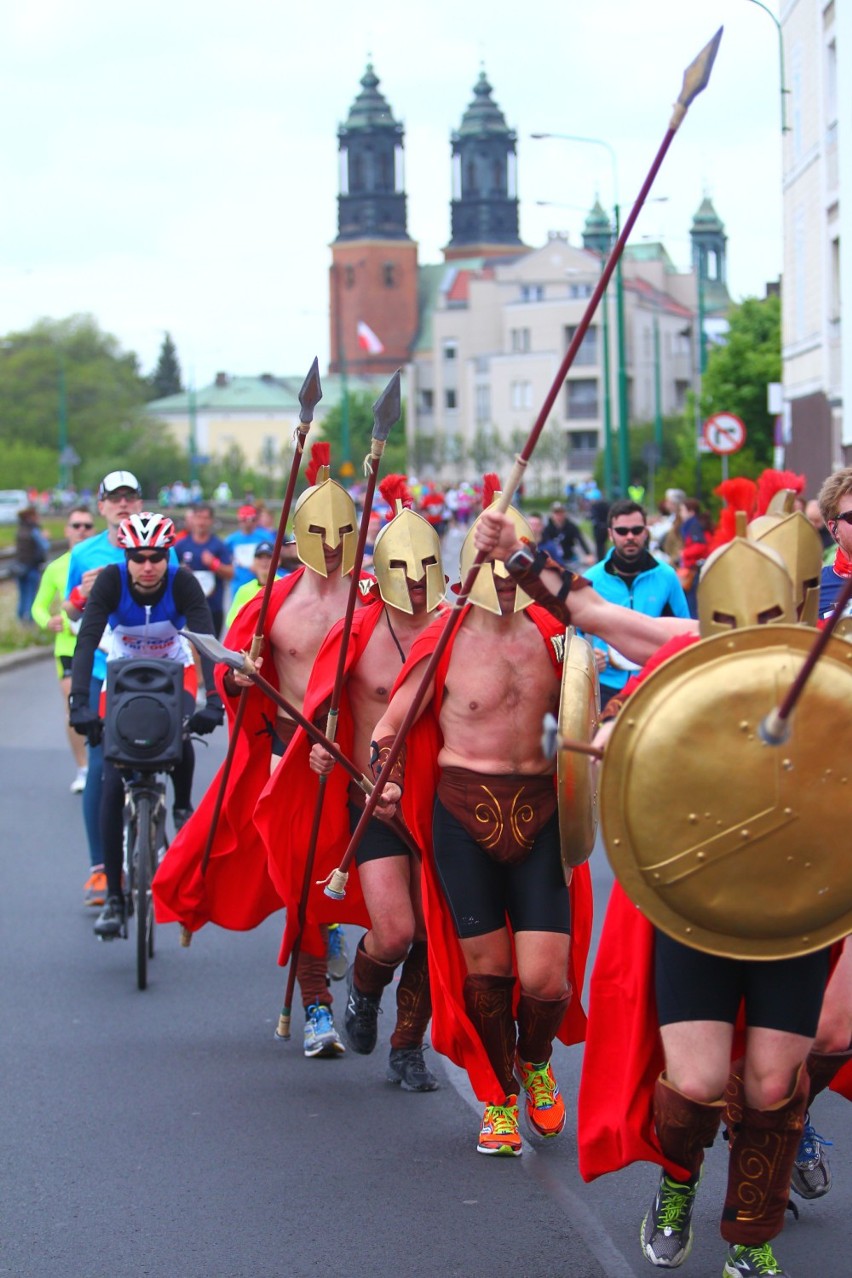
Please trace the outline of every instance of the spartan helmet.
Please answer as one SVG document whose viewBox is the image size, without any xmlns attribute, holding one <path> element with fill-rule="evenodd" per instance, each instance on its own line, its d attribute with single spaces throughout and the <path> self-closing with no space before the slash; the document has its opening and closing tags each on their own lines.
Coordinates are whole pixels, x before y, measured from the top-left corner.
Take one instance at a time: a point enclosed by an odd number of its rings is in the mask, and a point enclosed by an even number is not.
<svg viewBox="0 0 852 1278">
<path fill-rule="evenodd" d="M 293 524 L 297 554 L 300 561 L 323 577 L 328 576 L 323 547 L 327 545 L 332 548 L 342 545 L 341 575 L 346 575 L 353 570 L 357 541 L 357 525 L 355 508 L 352 499 L 339 484 L 330 479 L 329 465 L 319 465 L 315 484 L 304 491 L 296 503 Z"/>
<path fill-rule="evenodd" d="M 502 615 L 494 577 L 508 578 L 510 574 L 502 561 L 485 561 L 479 566 L 474 584 L 469 595 L 469 602 L 497 615 Z M 460 558 L 460 578 L 463 584 L 476 557 L 476 549 L 474 545 L 474 531 L 481 515 L 474 522 L 463 542 Z M 521 513 L 510 505 L 505 513 L 513 522 L 518 538 L 533 544 L 535 540 L 529 525 Z M 514 612 L 520 612 L 534 601 L 518 586 L 515 593 Z M 491 504 L 500 499 L 501 493 L 498 489 L 493 494 Z"/>
<path fill-rule="evenodd" d="M 779 553 L 772 548 L 745 538 L 745 514 L 737 512 L 738 535 L 734 539 L 711 553 L 702 570 L 698 592 L 698 615 L 700 636 L 704 638 L 743 627 L 773 623 L 793 623 L 796 619 L 792 580 Z"/>
<path fill-rule="evenodd" d="M 414 614 L 406 579 L 415 582 L 425 581 L 427 613 L 433 611 L 445 596 L 445 581 L 442 564 L 440 541 L 436 531 L 423 516 L 410 509 L 403 507 L 401 498 L 395 500 L 396 512 L 391 521 L 382 527 L 376 537 L 373 554 L 373 566 L 381 597 L 385 603 L 406 613 Z"/>
<path fill-rule="evenodd" d="M 775 494 L 765 514 L 754 519 L 748 526 L 747 535 L 749 539 L 778 553 L 785 565 L 792 581 L 797 620 L 804 625 L 815 626 L 817 621 L 822 561 L 822 545 L 819 535 L 802 512 L 792 511 L 793 490 L 787 489 Z"/>
</svg>

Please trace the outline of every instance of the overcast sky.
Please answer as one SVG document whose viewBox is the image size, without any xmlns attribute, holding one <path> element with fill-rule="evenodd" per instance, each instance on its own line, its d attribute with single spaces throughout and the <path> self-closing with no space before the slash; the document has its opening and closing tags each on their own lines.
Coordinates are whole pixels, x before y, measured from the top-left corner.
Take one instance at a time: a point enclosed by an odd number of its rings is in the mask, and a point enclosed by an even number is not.
<svg viewBox="0 0 852 1278">
<path fill-rule="evenodd" d="M 483 65 L 509 125 L 517 130 L 521 236 L 532 247 L 543 242 L 549 229 L 567 230 L 577 244 L 585 214 L 597 194 L 608 207 L 614 198 L 611 161 L 603 147 L 529 139 L 535 130 L 603 137 L 616 151 L 620 203 L 628 209 L 663 136 L 687 65 L 722 23 L 726 29 L 709 87 L 693 104 L 651 192 L 668 200 L 647 204 L 634 234 L 663 237 L 678 267 L 689 267 L 689 225 L 705 192 L 710 194 L 728 233 L 728 281 L 732 296 L 761 295 L 781 269 L 781 153 L 778 34 L 771 17 L 750 0 L 529 0 L 430 0 L 425 5 L 277 0 L 152 0 L 131 7 L 111 0 L 29 0 L 1 7 L 0 41 L 0 333 L 27 327 L 39 318 L 89 312 L 150 370 L 154 366 L 165 329 L 172 332 L 186 376 L 203 386 L 216 372 L 304 374 L 315 354 L 327 366 L 329 244 L 336 234 L 337 126 L 345 120 L 369 56 L 394 115 L 404 123 L 409 234 L 419 243 L 420 262 L 437 261 L 450 233 L 450 132 L 458 126 Z"/>
</svg>

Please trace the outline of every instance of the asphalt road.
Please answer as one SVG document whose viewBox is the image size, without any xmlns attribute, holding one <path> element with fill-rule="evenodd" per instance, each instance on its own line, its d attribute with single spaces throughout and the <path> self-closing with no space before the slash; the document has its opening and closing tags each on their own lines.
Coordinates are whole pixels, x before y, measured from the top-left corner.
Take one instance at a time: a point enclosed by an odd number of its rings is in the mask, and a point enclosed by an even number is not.
<svg viewBox="0 0 852 1278">
<path fill-rule="evenodd" d="M 392 1010 L 380 1020 L 380 1045 L 373 1057 L 323 1061 L 303 1058 L 299 1013 L 288 1046 L 272 1041 L 284 984 L 276 959 L 282 915 L 247 935 L 207 928 L 183 951 L 175 927 L 161 928 L 147 992 L 136 991 L 132 945 L 97 943 L 91 932 L 94 912 L 79 904 L 86 871 L 80 801 L 67 790 L 73 773 L 50 661 L 0 673 L 3 739 L 0 749 L 3 849 L 0 859 L 0 1060 L 4 1092 L 0 1120 L 0 1274 L 22 1278 L 178 1275 L 182 1278 L 265 1278 L 343 1273 L 359 1278 L 590 1278 L 651 1275 L 638 1247 L 638 1226 L 656 1184 L 656 1169 L 643 1164 L 585 1186 L 577 1173 L 573 1118 L 558 1142 L 529 1142 L 519 1160 L 485 1159 L 474 1152 L 480 1114 L 463 1075 L 441 1058 L 429 1057 L 443 1087 L 429 1096 L 405 1094 L 383 1081 Z M 776 1249 L 794 1277 L 850 1278 L 848 1235 L 850 1108 L 830 1095 L 819 1102 L 818 1128 L 833 1139 L 834 1190 L 819 1204 L 800 1203 L 801 1220 L 789 1223 Z M 716 1224 L 724 1190 L 725 1150 L 720 1141 L 710 1154 L 695 1216 L 697 1241 L 683 1274 L 719 1278 L 725 1252 Z M 576 1048 L 556 1051 L 555 1066 L 566 1098 L 575 1096 L 581 1052 Z M 225 753 L 224 731 L 200 757 L 196 788 L 199 795 Z M 601 920 L 610 875 L 603 857 L 593 857 Z"/>
</svg>

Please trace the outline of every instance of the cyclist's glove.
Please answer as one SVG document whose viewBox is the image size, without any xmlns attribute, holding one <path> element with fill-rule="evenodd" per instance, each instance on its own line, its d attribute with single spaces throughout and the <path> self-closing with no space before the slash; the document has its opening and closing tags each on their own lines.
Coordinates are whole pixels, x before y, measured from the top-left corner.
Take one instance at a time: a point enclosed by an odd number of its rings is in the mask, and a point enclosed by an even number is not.
<svg viewBox="0 0 852 1278">
<path fill-rule="evenodd" d="M 217 696 L 216 698 L 208 698 L 206 705 L 201 709 L 196 711 L 189 720 L 188 726 L 189 732 L 204 735 L 214 732 L 215 728 L 221 725 L 224 719 L 224 707 Z"/>
<path fill-rule="evenodd" d="M 103 723 L 96 711 L 92 709 L 87 701 L 75 705 L 76 698 L 72 696 L 69 700 L 69 724 L 78 733 L 86 737 L 90 746 L 95 747 L 100 744 L 103 733 Z"/>
</svg>

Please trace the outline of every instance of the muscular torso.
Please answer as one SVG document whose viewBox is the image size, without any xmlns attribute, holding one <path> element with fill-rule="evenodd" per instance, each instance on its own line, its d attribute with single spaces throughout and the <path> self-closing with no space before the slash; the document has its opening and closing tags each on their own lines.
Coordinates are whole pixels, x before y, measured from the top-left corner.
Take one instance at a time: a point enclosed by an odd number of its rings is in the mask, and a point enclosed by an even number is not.
<svg viewBox="0 0 852 1278">
<path fill-rule="evenodd" d="M 349 578 L 326 579 L 308 570 L 297 583 L 279 609 L 270 629 L 271 651 L 282 696 L 301 709 L 312 667 L 321 644 L 330 628 L 345 614 L 349 590 Z"/>
<path fill-rule="evenodd" d="M 380 618 L 365 650 L 349 675 L 347 686 L 355 729 L 354 760 L 365 772 L 369 772 L 369 767 L 374 726 L 382 717 L 389 700 L 390 692 L 415 638 L 431 621 L 435 614 L 424 614 L 420 619 L 397 613 L 390 614 L 393 634 L 388 623 L 389 612 L 385 607 L 384 616 Z M 399 646 L 394 641 L 394 633 Z"/>
<path fill-rule="evenodd" d="M 545 774 L 553 772 L 553 764 L 543 757 L 541 749 L 542 718 L 546 712 L 556 713 L 559 697 L 559 681 L 537 627 L 518 613 L 495 624 L 473 611 L 462 626 L 454 641 L 439 717 L 444 744 L 439 756 L 440 766 L 457 766 L 484 773 L 499 774 L 512 773 Z"/>
</svg>

